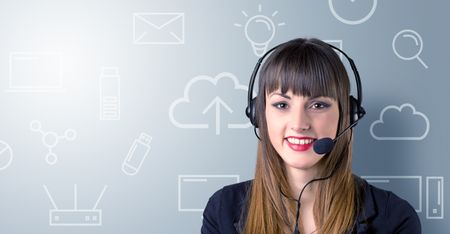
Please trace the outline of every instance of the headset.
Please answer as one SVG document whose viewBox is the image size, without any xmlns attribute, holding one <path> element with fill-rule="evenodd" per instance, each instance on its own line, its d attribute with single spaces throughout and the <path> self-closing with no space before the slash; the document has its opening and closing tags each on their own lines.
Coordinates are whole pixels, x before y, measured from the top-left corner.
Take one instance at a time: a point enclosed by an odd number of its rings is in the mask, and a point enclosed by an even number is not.
<svg viewBox="0 0 450 234">
<path fill-rule="evenodd" d="M 359 73 L 354 62 L 345 52 L 338 48 L 330 44 L 323 42 L 327 45 L 343 54 L 349 62 L 355 78 L 357 89 L 357 98 L 351 95 L 350 96 L 350 126 L 346 129 L 354 127 L 361 118 L 366 114 L 365 110 L 362 106 L 362 87 Z M 272 53 L 273 51 L 289 42 L 290 41 L 283 43 L 276 46 L 267 51 L 264 55 L 261 56 L 255 66 L 250 79 L 247 98 L 248 104 L 245 111 L 246 115 L 249 119 L 252 125 L 258 129 L 256 108 L 255 106 L 257 97 L 253 97 L 253 93 L 254 85 L 258 71 L 265 57 Z"/>
</svg>

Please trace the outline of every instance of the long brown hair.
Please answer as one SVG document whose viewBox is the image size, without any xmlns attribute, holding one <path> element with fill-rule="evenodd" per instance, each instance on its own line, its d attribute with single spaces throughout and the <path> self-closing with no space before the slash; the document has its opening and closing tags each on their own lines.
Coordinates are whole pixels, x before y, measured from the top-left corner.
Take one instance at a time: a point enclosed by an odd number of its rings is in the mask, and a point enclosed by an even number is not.
<svg viewBox="0 0 450 234">
<path fill-rule="evenodd" d="M 283 161 L 270 142 L 268 134 L 265 112 L 266 100 L 266 94 L 281 88 L 282 93 L 292 90 L 293 94 L 312 97 L 324 96 L 332 98 L 339 103 L 339 116 L 338 133 L 350 124 L 350 85 L 348 76 L 344 66 L 338 56 L 330 46 L 319 40 L 314 39 L 295 39 L 282 45 L 269 55 L 260 72 L 258 96 L 255 107 L 261 140 L 258 145 L 255 175 L 250 192 L 247 207 L 247 215 L 244 229 L 244 233 L 250 234 L 293 233 L 295 222 L 296 202 L 285 198 L 282 193 L 288 194 L 290 190 Z M 343 233 L 352 228 L 357 213 L 356 188 L 351 169 L 352 151 L 351 143 L 352 137 L 349 131 L 338 139 L 332 151 L 324 156 L 318 163 L 318 177 L 325 177 L 336 167 L 334 174 L 329 180 L 317 181 L 317 190 L 315 202 L 313 207 L 314 221 L 317 228 L 317 233 Z M 302 227 L 301 219 L 298 226 Z"/>
</svg>

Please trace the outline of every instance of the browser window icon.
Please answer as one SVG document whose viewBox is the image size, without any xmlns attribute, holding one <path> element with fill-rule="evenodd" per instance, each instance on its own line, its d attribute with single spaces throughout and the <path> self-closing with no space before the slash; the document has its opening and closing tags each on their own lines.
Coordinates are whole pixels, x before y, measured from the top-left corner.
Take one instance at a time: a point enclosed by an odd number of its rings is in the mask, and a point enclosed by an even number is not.
<svg viewBox="0 0 450 234">
<path fill-rule="evenodd" d="M 59 92 L 63 91 L 63 84 L 62 80 L 63 70 L 63 63 L 62 54 L 57 52 L 11 52 L 9 60 L 9 86 L 7 90 L 9 92 Z"/>
<path fill-rule="evenodd" d="M 202 212 L 207 203 L 210 196 L 216 191 L 227 185 L 238 183 L 240 180 L 239 175 L 178 175 L 178 212 Z"/>
</svg>

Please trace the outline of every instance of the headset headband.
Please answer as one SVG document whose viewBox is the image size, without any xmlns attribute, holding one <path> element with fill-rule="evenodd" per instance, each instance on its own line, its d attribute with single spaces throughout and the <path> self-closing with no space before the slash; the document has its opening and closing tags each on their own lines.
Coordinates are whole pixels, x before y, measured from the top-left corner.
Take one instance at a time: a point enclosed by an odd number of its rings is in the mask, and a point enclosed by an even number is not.
<svg viewBox="0 0 450 234">
<path fill-rule="evenodd" d="M 338 48 L 330 44 L 326 43 L 325 44 L 338 51 L 346 57 L 349 62 L 355 78 L 357 89 L 357 98 L 356 100 L 358 105 L 358 109 L 360 109 L 362 105 L 362 93 L 361 82 L 360 78 L 359 73 L 354 62 L 345 52 Z M 248 98 L 248 106 L 250 106 L 253 98 L 253 91 L 254 85 L 258 71 L 265 57 L 267 57 L 270 53 L 278 48 L 283 45 L 287 43 L 288 42 L 285 42 L 274 47 L 269 50 L 263 55 L 260 57 L 252 73 L 251 78 L 249 83 Z"/>
</svg>

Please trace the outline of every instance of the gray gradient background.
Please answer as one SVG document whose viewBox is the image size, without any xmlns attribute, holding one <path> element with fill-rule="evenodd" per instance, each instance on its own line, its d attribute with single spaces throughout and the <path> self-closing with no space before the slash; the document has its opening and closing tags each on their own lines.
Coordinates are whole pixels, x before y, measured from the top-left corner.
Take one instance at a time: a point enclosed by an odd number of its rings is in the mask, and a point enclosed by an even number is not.
<svg viewBox="0 0 450 234">
<path fill-rule="evenodd" d="M 273 22 L 286 24 L 276 28 L 276 34 L 269 47 L 296 37 L 313 37 L 343 40 L 343 49 L 354 58 L 362 78 L 364 94 L 364 105 L 368 113 L 355 129 L 354 172 L 359 175 L 407 175 L 422 176 L 422 210 L 419 214 L 424 233 L 449 233 L 450 225 L 443 219 L 426 219 L 425 176 L 450 177 L 448 153 L 449 112 L 446 103 L 450 99 L 448 75 L 449 57 L 448 39 L 450 35 L 444 22 L 449 22 L 450 3 L 446 1 L 379 1 L 375 12 L 369 20 L 359 25 L 347 25 L 337 20 L 332 14 L 326 1 L 301 0 L 297 1 L 208 1 L 204 0 L 176 1 L 18 1 L 0 2 L 0 139 L 10 145 L 13 150 L 13 161 L 9 167 L 0 171 L 0 233 L 198 233 L 201 225 L 201 212 L 178 212 L 178 175 L 239 175 L 241 181 L 253 178 L 257 140 L 252 129 L 226 129 L 226 121 L 237 120 L 246 121 L 243 110 L 246 104 L 246 93 L 215 89 L 206 89 L 195 92 L 197 98 L 207 100 L 217 95 L 223 97 L 234 109 L 232 116 L 223 112 L 220 136 L 215 134 L 214 129 L 183 129 L 175 127 L 169 120 L 168 110 L 173 101 L 181 97 L 187 83 L 196 76 L 205 75 L 213 77 L 222 72 L 230 72 L 238 78 L 241 84 L 246 85 L 257 58 L 253 53 L 242 29 L 233 25 L 247 21 L 241 10 L 250 16 L 258 14 L 258 4 L 262 5 L 262 14 L 269 16 L 276 11 Z M 65 93 L 7 93 L 9 74 L 9 53 L 16 51 L 55 51 L 63 54 L 63 78 Z M 369 129 L 371 124 L 378 119 L 382 109 L 389 105 L 399 106 L 409 102 L 430 120 L 430 129 L 426 138 L 420 141 L 379 141 L 371 137 Z M 185 16 L 185 43 L 181 45 L 137 45 L 133 43 L 133 16 L 134 12 L 183 12 Z M 73 184 L 78 184 L 78 206 L 83 209 L 92 207 L 103 186 L 108 187 L 98 207 L 103 213 L 103 225 L 99 227 L 50 227 L 48 213 L 52 206 L 43 188 L 46 184 L 60 208 L 73 208 Z M 119 121 L 99 121 L 99 77 L 103 66 L 118 66 L 121 80 L 121 116 Z M 399 59 L 393 52 L 392 41 L 395 34 L 404 29 L 414 29 L 423 38 L 423 50 L 420 56 L 430 68 L 426 69 L 416 60 L 408 61 Z M 153 137 L 151 150 L 137 176 L 127 176 L 121 170 L 121 165 L 133 142 L 143 131 Z M 47 152 L 38 133 L 30 131 L 29 124 L 34 119 L 41 120 L 43 129 L 61 134 L 68 128 L 77 130 L 77 137 L 73 142 L 61 141 L 54 149 L 59 161 L 51 167 L 44 160 Z M 353 3 L 349 1 L 335 1 L 337 11 L 349 18 L 361 18 L 369 9 L 372 1 L 357 0 Z M 405 39 L 398 48 L 406 55 L 413 54 L 417 49 L 410 40 Z M 405 120 L 395 119 L 403 128 L 393 129 L 402 132 L 418 126 Z M 214 117 L 211 112 L 205 118 L 214 127 Z M 444 195 L 449 192 L 445 182 Z M 446 200 L 444 211 L 449 210 Z"/>
</svg>

